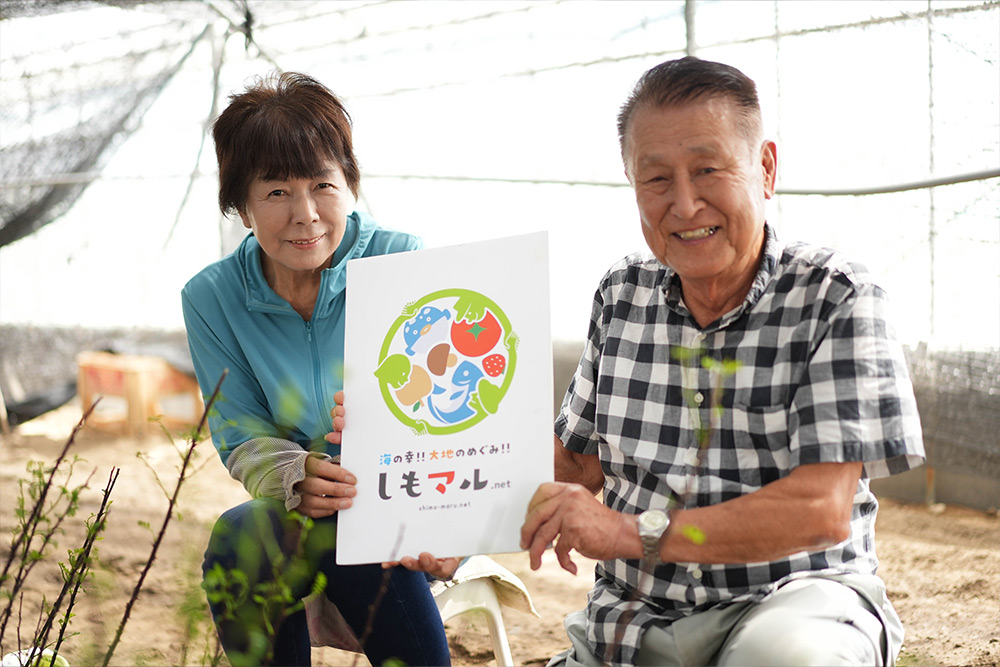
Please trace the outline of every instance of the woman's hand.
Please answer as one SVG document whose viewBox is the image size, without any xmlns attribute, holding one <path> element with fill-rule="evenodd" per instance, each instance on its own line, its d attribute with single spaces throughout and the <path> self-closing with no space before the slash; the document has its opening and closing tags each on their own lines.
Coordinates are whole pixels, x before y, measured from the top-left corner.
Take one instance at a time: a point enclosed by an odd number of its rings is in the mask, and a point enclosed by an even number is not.
<svg viewBox="0 0 1000 667">
<path fill-rule="evenodd" d="M 300 504 L 295 508 L 299 513 L 315 519 L 330 516 L 340 510 L 351 507 L 353 498 L 356 494 L 356 477 L 336 463 L 318 457 L 308 456 L 305 463 L 307 478 L 295 484 L 294 488 L 301 494 Z"/>
<path fill-rule="evenodd" d="M 331 410 L 332 425 L 333 431 L 325 436 L 326 441 L 336 445 L 342 445 L 342 431 L 344 427 L 345 421 L 344 417 L 345 413 L 343 404 L 344 402 L 344 391 L 338 391 L 334 397 L 335 405 Z"/>
<path fill-rule="evenodd" d="M 319 518 L 329 516 L 340 510 L 351 507 L 353 498 L 356 494 L 356 477 L 337 463 L 316 457 L 308 457 L 305 466 L 307 477 L 293 487 L 301 494 L 301 501 L 296 510 L 303 515 L 313 518 Z M 333 431 L 325 436 L 326 441 L 340 446 L 344 424 L 343 390 L 334 395 L 335 406 L 331 410 L 331 415 Z"/>
<path fill-rule="evenodd" d="M 383 568 L 387 569 L 398 565 L 412 571 L 418 571 L 428 573 L 437 578 L 447 580 L 452 578 L 460 562 L 458 557 L 438 559 L 428 552 L 422 552 L 417 559 L 410 557 L 404 557 L 400 561 L 383 563 Z M 345 424 L 344 391 L 338 391 L 334 397 L 335 405 L 331 410 L 331 414 L 333 431 L 324 437 L 330 444 L 342 445 L 342 432 Z M 350 478 L 350 486 L 345 490 L 350 497 L 342 497 L 338 500 L 328 498 L 323 500 L 335 500 L 344 504 L 337 509 L 345 509 L 351 505 L 350 498 L 354 496 L 356 492 L 353 485 L 357 483 L 353 475 L 344 471 Z M 310 465 L 307 461 L 307 473 Z M 303 496 L 303 505 L 306 500 Z M 308 479 L 299 484 L 304 484 Z"/>
<path fill-rule="evenodd" d="M 387 569 L 399 565 L 409 570 L 428 573 L 437 578 L 447 580 L 452 578 L 461 560 L 457 557 L 438 559 L 428 552 L 422 552 L 417 559 L 410 557 L 404 557 L 400 561 L 383 563 L 383 568 Z M 335 405 L 331 410 L 331 414 L 333 431 L 324 437 L 330 444 L 342 445 L 342 432 L 345 424 L 344 391 L 338 391 L 334 397 Z M 356 495 L 356 478 L 348 472 L 341 470 L 351 480 L 345 483 L 351 485 L 341 489 L 344 494 L 338 498 L 324 498 L 321 504 L 328 507 L 331 500 L 342 504 L 322 517 L 331 514 L 338 509 L 345 509 L 351 505 L 350 497 Z M 305 495 L 298 511 L 304 513 L 301 508 L 305 503 Z M 339 469 L 340 465 L 324 462 Z M 311 465 L 307 460 L 307 474 Z M 309 482 L 308 478 L 299 484 Z"/>
<path fill-rule="evenodd" d="M 417 559 L 410 557 L 404 557 L 400 561 L 383 563 L 383 568 L 387 569 L 399 565 L 409 570 L 428 573 L 439 579 L 448 580 L 452 578 L 459 565 L 461 559 L 456 557 L 438 559 L 428 552 L 422 552 Z"/>
</svg>

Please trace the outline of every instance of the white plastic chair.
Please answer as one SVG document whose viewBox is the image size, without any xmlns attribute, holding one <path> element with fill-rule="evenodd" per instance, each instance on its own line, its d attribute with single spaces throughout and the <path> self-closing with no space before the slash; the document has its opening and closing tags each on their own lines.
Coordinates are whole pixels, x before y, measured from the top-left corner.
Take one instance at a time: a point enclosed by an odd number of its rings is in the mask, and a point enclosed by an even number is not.
<svg viewBox="0 0 1000 667">
<path fill-rule="evenodd" d="M 443 621 L 468 612 L 477 612 L 483 614 L 488 622 L 497 667 L 513 667 L 514 664 L 501 611 L 501 604 L 538 616 L 526 588 L 520 579 L 485 555 L 475 555 L 464 561 L 451 581 L 445 582 L 437 581 L 432 583 L 431 588 Z"/>
<path fill-rule="evenodd" d="M 489 578 L 484 577 L 461 582 L 445 589 L 435 597 L 443 621 L 468 612 L 481 612 L 487 620 L 491 636 L 494 654 L 498 667 L 513 667 L 514 664 L 509 645 L 499 603 L 493 581 Z"/>
</svg>

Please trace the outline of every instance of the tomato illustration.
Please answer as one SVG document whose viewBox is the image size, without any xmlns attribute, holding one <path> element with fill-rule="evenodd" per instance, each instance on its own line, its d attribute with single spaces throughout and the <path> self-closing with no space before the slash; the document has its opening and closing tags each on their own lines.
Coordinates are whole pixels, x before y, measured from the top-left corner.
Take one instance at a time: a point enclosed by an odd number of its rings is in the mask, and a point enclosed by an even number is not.
<svg viewBox="0 0 1000 667">
<path fill-rule="evenodd" d="M 502 332 L 501 326 L 492 313 L 487 311 L 485 316 L 477 322 L 472 323 L 462 320 L 456 321 L 451 328 L 451 337 L 454 348 L 460 353 L 468 357 L 478 357 L 490 351 L 500 339 Z"/>
<path fill-rule="evenodd" d="M 491 377 L 496 377 L 502 374 L 506 366 L 506 358 L 500 354 L 492 354 L 484 359 L 482 363 L 483 368 L 487 375 Z"/>
</svg>

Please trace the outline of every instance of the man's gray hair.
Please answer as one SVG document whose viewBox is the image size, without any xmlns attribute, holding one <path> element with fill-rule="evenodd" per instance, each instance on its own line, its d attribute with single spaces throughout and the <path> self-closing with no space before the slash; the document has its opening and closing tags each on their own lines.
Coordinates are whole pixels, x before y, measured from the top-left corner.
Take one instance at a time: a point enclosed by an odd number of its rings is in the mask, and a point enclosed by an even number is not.
<svg viewBox="0 0 1000 667">
<path fill-rule="evenodd" d="M 731 100 L 740 112 L 738 121 L 739 127 L 749 142 L 756 143 L 763 131 L 759 101 L 755 83 L 738 69 L 725 64 L 702 60 L 692 56 L 660 63 L 643 74 L 636 84 L 618 116 L 618 132 L 621 150 L 624 158 L 630 124 L 635 112 L 641 107 L 648 106 L 664 108 L 697 100 L 722 97 Z"/>
</svg>

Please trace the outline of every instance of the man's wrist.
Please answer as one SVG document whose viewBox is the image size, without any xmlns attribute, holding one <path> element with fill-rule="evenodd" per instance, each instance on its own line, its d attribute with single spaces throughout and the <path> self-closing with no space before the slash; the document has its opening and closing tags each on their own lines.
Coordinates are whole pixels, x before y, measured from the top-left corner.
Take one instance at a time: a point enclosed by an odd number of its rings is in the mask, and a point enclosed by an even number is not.
<svg viewBox="0 0 1000 667">
<path fill-rule="evenodd" d="M 666 533 L 670 523 L 670 517 L 667 511 L 663 509 L 650 509 L 639 514 L 636 518 L 638 533 L 642 544 L 643 560 L 653 563 L 661 563 L 661 556 L 662 538 Z"/>
</svg>

